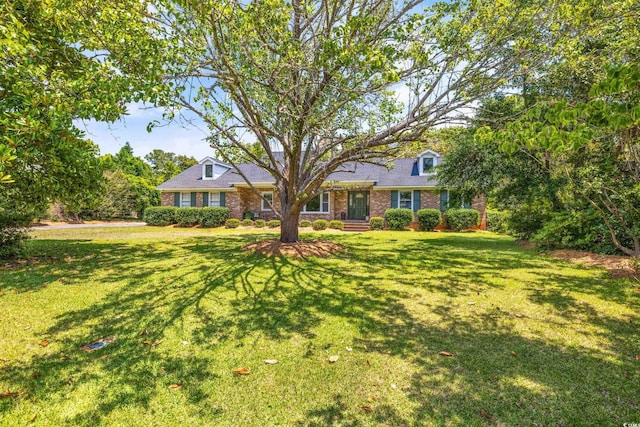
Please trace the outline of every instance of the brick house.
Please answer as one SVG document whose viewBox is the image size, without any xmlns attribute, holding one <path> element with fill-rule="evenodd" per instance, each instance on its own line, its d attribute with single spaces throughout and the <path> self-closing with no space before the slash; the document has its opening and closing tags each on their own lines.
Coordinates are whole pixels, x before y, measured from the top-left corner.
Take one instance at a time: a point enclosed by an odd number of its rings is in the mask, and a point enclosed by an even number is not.
<svg viewBox="0 0 640 427">
<path fill-rule="evenodd" d="M 449 191 L 437 191 L 438 183 L 434 169 L 442 160 L 441 155 L 431 150 L 426 150 L 414 158 L 398 159 L 391 163 L 391 167 L 360 163 L 348 163 L 330 175 L 323 185 L 328 189 L 304 206 L 299 219 L 315 220 L 320 219 L 340 219 L 348 221 L 367 221 L 373 216 L 383 217 L 386 209 L 399 207 L 412 209 L 435 208 L 444 211 L 449 208 Z M 158 186 L 161 193 L 161 205 L 183 207 L 229 207 L 231 217 L 240 218 L 247 212 L 251 212 L 255 218 L 272 219 L 275 215 L 266 202 L 254 192 L 238 172 L 231 166 L 211 157 L 207 157 L 197 164 Z M 263 197 L 278 203 L 273 177 L 256 165 L 245 163 L 238 165 L 238 169 L 242 172 Z M 464 205 L 477 210 L 481 213 L 481 229 L 486 227 L 486 203 L 483 195 Z"/>
</svg>

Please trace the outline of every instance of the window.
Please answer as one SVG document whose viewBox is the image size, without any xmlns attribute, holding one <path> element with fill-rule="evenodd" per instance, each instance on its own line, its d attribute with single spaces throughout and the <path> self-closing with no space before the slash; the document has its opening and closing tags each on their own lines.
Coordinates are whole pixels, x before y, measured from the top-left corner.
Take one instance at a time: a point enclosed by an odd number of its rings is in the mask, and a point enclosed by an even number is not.
<svg viewBox="0 0 640 427">
<path fill-rule="evenodd" d="M 209 195 L 209 207 L 219 207 L 221 206 L 220 202 L 221 200 L 220 193 L 218 192 L 211 192 Z"/>
<path fill-rule="evenodd" d="M 329 192 L 324 192 L 309 201 L 303 208 L 302 213 L 329 213 Z"/>
<path fill-rule="evenodd" d="M 205 170 L 204 177 L 207 178 L 213 178 L 213 165 L 211 164 L 205 164 Z"/>
<path fill-rule="evenodd" d="M 181 193 L 180 203 L 180 207 L 191 207 L 191 193 L 187 192 L 182 192 L 184 193 Z"/>
<path fill-rule="evenodd" d="M 422 158 L 422 173 L 425 174 L 431 173 L 434 166 L 434 158 L 432 157 L 426 157 Z"/>
<path fill-rule="evenodd" d="M 262 203 L 262 210 L 269 211 L 271 210 L 271 206 L 266 202 L 268 201 L 273 204 L 273 193 L 271 192 L 263 192 L 262 195 L 263 198 Z"/>
<path fill-rule="evenodd" d="M 399 208 L 413 209 L 412 191 L 400 191 L 399 194 L 399 205 L 398 203 Z"/>
</svg>

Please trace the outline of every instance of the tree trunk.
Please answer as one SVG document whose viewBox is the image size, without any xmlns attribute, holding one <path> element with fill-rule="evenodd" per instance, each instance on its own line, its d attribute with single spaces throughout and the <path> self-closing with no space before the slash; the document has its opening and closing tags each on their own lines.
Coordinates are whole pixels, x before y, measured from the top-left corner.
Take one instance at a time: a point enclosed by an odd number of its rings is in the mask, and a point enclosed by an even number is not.
<svg viewBox="0 0 640 427">
<path fill-rule="evenodd" d="M 298 226 L 299 212 L 292 210 L 283 211 L 281 214 L 281 232 L 280 241 L 283 243 L 293 243 L 298 241 Z"/>
</svg>

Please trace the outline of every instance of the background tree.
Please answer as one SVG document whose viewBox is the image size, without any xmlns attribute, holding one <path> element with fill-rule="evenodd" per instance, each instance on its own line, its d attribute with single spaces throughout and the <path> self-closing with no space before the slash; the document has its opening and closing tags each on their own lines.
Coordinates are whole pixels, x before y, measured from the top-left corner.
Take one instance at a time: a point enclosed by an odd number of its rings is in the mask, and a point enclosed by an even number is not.
<svg viewBox="0 0 640 427">
<path fill-rule="evenodd" d="M 192 166 L 199 162 L 193 157 L 182 155 L 177 155 L 171 152 L 166 152 L 159 149 L 155 149 L 143 158 L 151 165 L 156 183 L 159 184 L 177 175 Z"/>
<path fill-rule="evenodd" d="M 521 55 L 532 53 L 518 41 L 544 18 L 544 7 L 522 7 L 521 1 L 491 2 L 480 1 L 440 3 L 423 10 L 423 1 L 342 0 L 333 2 L 296 0 L 289 2 L 274 0 L 247 2 L 225 1 L 155 1 L 155 39 L 167 41 L 170 46 L 164 58 L 167 78 L 174 84 L 176 104 L 200 116 L 212 131 L 210 143 L 226 162 L 236 164 L 237 154 L 269 172 L 275 180 L 281 203 L 273 208 L 282 218 L 281 239 L 284 243 L 298 240 L 297 222 L 302 206 L 317 195 L 327 176 L 352 161 L 375 162 L 392 157 L 426 130 L 449 121 L 463 107 L 504 83 L 506 77 L 513 77 L 514 67 Z M 398 100 L 399 91 L 407 95 Z"/>
</svg>

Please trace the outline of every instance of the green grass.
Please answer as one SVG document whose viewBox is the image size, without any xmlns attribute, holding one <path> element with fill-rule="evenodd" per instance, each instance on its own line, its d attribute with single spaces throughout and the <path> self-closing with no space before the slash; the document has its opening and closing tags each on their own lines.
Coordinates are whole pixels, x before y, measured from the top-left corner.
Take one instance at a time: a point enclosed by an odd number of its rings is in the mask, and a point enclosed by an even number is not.
<svg viewBox="0 0 640 427">
<path fill-rule="evenodd" d="M 0 425 L 13 426 L 29 424 L 43 425 L 338 426 L 456 426 L 511 425 L 617 426 L 640 421 L 640 339 L 639 284 L 633 280 L 611 280 L 605 272 L 553 260 L 516 247 L 510 238 L 489 234 L 382 232 L 322 235 L 348 247 L 348 252 L 324 259 L 269 258 L 243 252 L 241 246 L 274 234 L 228 230 L 195 230 L 144 228 L 35 231 L 32 260 L 0 269 L 0 392 L 20 392 L 18 397 L 0 399 Z M 112 345 L 88 354 L 78 347 L 105 336 L 117 337 Z M 249 367 L 249 376 L 233 376 L 233 368 Z M 144 339 L 163 340 L 156 348 L 143 344 Z M 336 364 L 328 364 L 329 355 L 340 355 Z M 277 365 L 264 365 L 263 359 L 278 359 Z M 441 351 L 452 352 L 453 358 L 440 355 Z M 167 388 L 181 382 L 179 390 Z"/>
</svg>

